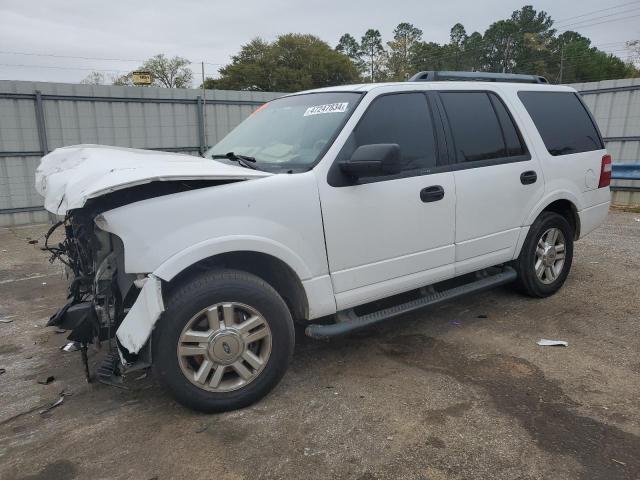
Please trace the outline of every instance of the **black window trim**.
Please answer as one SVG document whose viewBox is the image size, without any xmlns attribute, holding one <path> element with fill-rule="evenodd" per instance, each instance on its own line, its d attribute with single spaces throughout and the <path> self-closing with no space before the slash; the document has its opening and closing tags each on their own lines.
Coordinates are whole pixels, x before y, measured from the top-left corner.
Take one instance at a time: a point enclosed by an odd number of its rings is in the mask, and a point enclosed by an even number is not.
<svg viewBox="0 0 640 480">
<path fill-rule="evenodd" d="M 600 149 L 590 150 L 582 152 L 570 152 L 562 154 L 552 154 L 549 150 L 536 125 L 536 130 L 548 154 L 552 157 L 561 157 L 567 155 L 572 155 L 576 154 L 602 150 L 606 148 L 603 137 L 594 116 L 587 106 L 579 92 L 563 90 L 533 90 L 523 89 L 517 91 L 518 98 L 523 107 L 531 119 L 532 123 L 535 125 L 533 118 L 529 112 L 520 94 L 523 93 L 566 93 L 574 95 L 588 116 L 597 135 L 600 143 Z"/>
<path fill-rule="evenodd" d="M 520 126 L 515 120 L 510 110 L 499 93 L 493 90 L 472 89 L 466 90 L 454 90 L 440 89 L 433 93 L 436 93 L 443 112 L 443 122 L 448 133 L 446 138 L 450 138 L 451 146 L 449 150 L 450 154 L 450 162 L 448 171 L 455 171 L 521 162 L 531 160 L 532 157 L 527 144 L 521 132 Z M 504 127 L 493 105 L 492 96 L 501 102 L 514 126 L 517 134 L 525 153 L 521 155 L 479 160 L 464 162 L 459 162 L 457 158 L 457 153 L 450 123 L 440 96 L 441 93 L 486 93 L 501 130 L 506 149 L 506 140 L 504 136 Z"/>
<path fill-rule="evenodd" d="M 428 168 L 406 170 L 398 174 L 392 175 L 365 177 L 355 180 L 351 180 L 340 170 L 338 153 L 329 169 L 327 175 L 327 183 L 333 187 L 342 187 L 367 184 L 401 179 L 419 176 L 422 176 L 449 171 L 449 165 L 444 165 Z M 425 98 L 427 109 L 432 121 L 433 129 L 436 163 L 440 162 L 443 151 L 440 146 L 443 141 L 440 137 L 445 130 L 444 125 L 441 124 L 441 118 L 434 115 L 434 108 L 432 104 L 433 100 L 429 97 L 429 91 L 421 90 L 409 90 L 403 91 L 386 92 L 376 96 L 366 108 L 349 134 L 350 135 L 356 130 L 374 103 L 380 98 L 393 95 L 422 94 Z"/>
<path fill-rule="evenodd" d="M 436 144 L 436 161 L 443 165 L 425 169 L 408 170 L 395 175 L 378 176 L 361 178 L 355 181 L 349 179 L 340 171 L 338 156 L 334 159 L 327 173 L 327 184 L 333 187 L 342 187 L 360 185 L 442 173 L 522 162 L 531 160 L 532 158 L 529 148 L 521 132 L 520 126 L 513 116 L 500 94 L 496 91 L 480 89 L 460 90 L 440 89 L 436 90 L 414 90 L 389 92 L 378 95 L 367 107 L 358 120 L 350 134 L 356 129 L 374 102 L 381 97 L 391 95 L 422 93 L 426 98 L 433 125 Z M 502 132 L 504 128 L 492 102 L 492 95 L 502 103 L 515 128 L 525 153 L 521 155 L 495 158 L 458 163 L 452 132 L 440 94 L 445 92 L 464 93 L 486 93 Z"/>
</svg>

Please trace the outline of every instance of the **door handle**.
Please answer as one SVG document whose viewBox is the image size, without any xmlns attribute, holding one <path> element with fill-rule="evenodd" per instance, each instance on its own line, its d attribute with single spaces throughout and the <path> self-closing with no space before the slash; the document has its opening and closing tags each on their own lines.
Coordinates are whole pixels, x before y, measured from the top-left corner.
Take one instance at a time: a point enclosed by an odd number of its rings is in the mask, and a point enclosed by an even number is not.
<svg viewBox="0 0 640 480">
<path fill-rule="evenodd" d="M 422 202 L 431 202 L 441 200 L 444 196 L 444 190 L 442 186 L 438 185 L 428 187 L 424 188 L 420 191 L 420 198 Z"/>
<path fill-rule="evenodd" d="M 520 176 L 520 180 L 523 185 L 534 184 L 537 180 L 537 175 L 535 171 L 524 171 Z"/>
</svg>

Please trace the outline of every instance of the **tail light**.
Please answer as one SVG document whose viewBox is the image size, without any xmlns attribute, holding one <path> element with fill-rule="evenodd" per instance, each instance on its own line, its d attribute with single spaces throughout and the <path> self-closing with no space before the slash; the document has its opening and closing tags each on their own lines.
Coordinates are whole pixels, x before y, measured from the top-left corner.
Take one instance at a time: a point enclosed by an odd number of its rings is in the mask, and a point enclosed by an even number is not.
<svg viewBox="0 0 640 480">
<path fill-rule="evenodd" d="M 610 185 L 611 178 L 612 160 L 611 155 L 606 154 L 602 157 L 600 177 L 598 188 L 606 187 Z"/>
</svg>

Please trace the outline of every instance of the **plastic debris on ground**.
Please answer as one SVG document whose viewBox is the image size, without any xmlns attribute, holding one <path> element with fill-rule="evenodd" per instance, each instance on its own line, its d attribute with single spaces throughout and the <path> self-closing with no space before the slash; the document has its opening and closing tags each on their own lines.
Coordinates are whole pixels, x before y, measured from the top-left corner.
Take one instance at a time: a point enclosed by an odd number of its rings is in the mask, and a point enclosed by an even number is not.
<svg viewBox="0 0 640 480">
<path fill-rule="evenodd" d="M 56 380 L 54 376 L 49 376 L 42 380 L 38 380 L 37 383 L 43 385 L 48 385 Z"/>
<path fill-rule="evenodd" d="M 53 403 L 48 407 L 43 410 L 39 411 L 40 415 L 43 415 L 49 412 L 63 403 L 64 401 L 65 396 L 61 395 L 58 400 Z"/>
<path fill-rule="evenodd" d="M 74 352 L 80 350 L 80 344 L 77 342 L 70 342 L 59 348 L 65 352 Z"/>
<path fill-rule="evenodd" d="M 540 339 L 537 343 L 538 345 L 543 346 L 561 346 L 568 347 L 568 342 L 566 341 L 560 340 Z"/>
</svg>

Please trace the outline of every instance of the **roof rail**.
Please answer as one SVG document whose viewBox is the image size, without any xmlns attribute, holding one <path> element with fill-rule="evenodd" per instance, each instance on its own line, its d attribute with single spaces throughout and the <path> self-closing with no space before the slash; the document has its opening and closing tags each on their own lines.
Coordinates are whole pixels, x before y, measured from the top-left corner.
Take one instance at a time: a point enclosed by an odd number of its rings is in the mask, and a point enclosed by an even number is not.
<svg viewBox="0 0 640 480">
<path fill-rule="evenodd" d="M 407 81 L 411 82 L 430 81 L 473 81 L 496 82 L 530 83 L 545 84 L 549 83 L 545 77 L 536 75 L 514 74 L 500 73 L 478 72 L 446 71 L 424 71 L 416 74 Z"/>
</svg>

